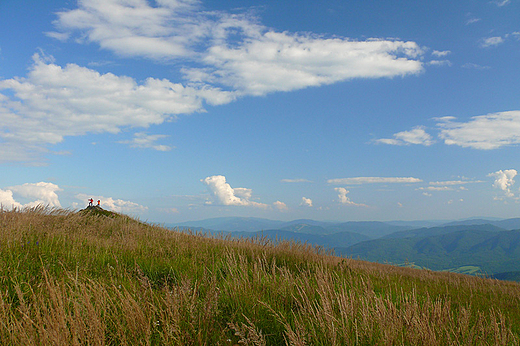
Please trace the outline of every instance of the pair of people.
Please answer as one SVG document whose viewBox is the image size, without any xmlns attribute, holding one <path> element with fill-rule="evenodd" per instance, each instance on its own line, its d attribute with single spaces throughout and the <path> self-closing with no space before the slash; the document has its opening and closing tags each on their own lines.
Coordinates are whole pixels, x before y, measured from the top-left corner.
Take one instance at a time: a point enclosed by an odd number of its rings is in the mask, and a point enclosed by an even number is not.
<svg viewBox="0 0 520 346">
<path fill-rule="evenodd" d="M 89 201 L 89 206 L 93 206 L 93 202 L 95 201 L 91 198 L 87 201 Z M 100 206 L 100 200 L 97 201 L 97 206 Z"/>
</svg>

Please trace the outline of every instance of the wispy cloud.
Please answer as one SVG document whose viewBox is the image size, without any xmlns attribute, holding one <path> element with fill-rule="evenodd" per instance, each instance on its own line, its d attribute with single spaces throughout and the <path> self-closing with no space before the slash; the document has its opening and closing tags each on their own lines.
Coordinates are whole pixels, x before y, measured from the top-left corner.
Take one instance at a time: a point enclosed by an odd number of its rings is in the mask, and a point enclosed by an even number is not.
<svg viewBox="0 0 520 346">
<path fill-rule="evenodd" d="M 139 132 L 134 134 L 134 138 L 132 140 L 120 141 L 118 142 L 124 144 L 129 144 L 133 148 L 148 148 L 153 149 L 159 151 L 171 151 L 172 147 L 165 145 L 156 144 L 157 140 L 170 137 L 167 135 L 149 135 L 143 132 Z"/>
<path fill-rule="evenodd" d="M 354 178 L 349 178 L 329 179 L 327 182 L 331 184 L 356 185 L 361 184 L 388 183 L 415 183 L 422 182 L 422 180 L 417 178 L 409 177 L 352 177 Z"/>
<path fill-rule="evenodd" d="M 482 39 L 480 46 L 484 48 L 497 46 L 503 43 L 504 43 L 504 38 L 500 37 L 501 36 L 497 36 L 495 37 L 490 37 Z"/>
<path fill-rule="evenodd" d="M 306 179 L 300 178 L 296 178 L 298 179 L 282 179 L 281 182 L 288 183 L 307 183 L 312 181 Z"/>
</svg>

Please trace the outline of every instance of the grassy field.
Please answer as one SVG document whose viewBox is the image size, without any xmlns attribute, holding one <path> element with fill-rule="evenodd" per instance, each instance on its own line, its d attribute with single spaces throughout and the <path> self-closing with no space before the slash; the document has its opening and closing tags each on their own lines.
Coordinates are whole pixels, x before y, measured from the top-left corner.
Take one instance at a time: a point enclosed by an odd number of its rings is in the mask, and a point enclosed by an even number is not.
<svg viewBox="0 0 520 346">
<path fill-rule="evenodd" d="M 364 262 L 331 256 L 322 250 L 303 244 L 284 242 L 275 245 L 265 239 L 219 239 L 173 231 L 117 214 L 77 213 L 56 209 L 37 208 L 28 210 L 0 211 L 0 345 L 422 345 L 518 345 L 520 341 L 520 285 L 516 283 Z"/>
</svg>

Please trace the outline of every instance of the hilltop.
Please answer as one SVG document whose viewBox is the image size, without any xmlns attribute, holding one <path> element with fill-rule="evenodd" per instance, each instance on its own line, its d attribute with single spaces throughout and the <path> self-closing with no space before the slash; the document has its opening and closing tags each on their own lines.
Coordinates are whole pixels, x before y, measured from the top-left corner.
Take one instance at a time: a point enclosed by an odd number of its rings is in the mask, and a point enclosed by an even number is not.
<svg viewBox="0 0 520 346">
<path fill-rule="evenodd" d="M 520 340 L 520 284 L 464 275 L 418 270 L 337 257 L 311 245 L 286 241 L 275 243 L 266 238 L 242 239 L 223 236 L 208 237 L 200 233 L 174 231 L 145 223 L 121 214 L 116 217 L 99 216 L 96 211 L 76 212 L 57 209 L 38 208 L 19 211 L 0 210 L 0 344 L 11 345 L 127 344 L 172 345 L 370 345 L 375 344 L 398 345 L 465 345 L 469 344 L 516 345 Z"/>
</svg>

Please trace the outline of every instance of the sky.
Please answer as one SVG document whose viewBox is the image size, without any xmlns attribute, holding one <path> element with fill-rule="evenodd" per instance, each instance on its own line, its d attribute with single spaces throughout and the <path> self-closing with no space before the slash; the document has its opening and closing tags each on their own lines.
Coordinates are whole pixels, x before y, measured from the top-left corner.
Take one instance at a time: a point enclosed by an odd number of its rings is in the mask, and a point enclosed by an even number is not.
<svg viewBox="0 0 520 346">
<path fill-rule="evenodd" d="M 520 137 L 520 0 L 399 1 L 367 0 L 280 1 L 174 0 L 60 0 L 36 1 L 0 0 L 0 203 L 4 209 L 31 207 L 39 204 L 76 210 L 86 207 L 89 198 L 100 200 L 102 208 L 128 214 L 148 222 L 171 223 L 225 216 L 259 217 L 279 220 L 310 219 L 335 221 L 388 220 L 450 220 L 474 217 L 519 218 L 520 212 Z"/>
</svg>

